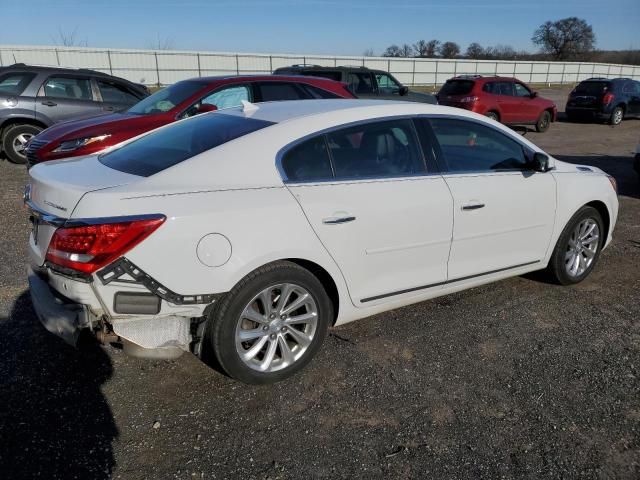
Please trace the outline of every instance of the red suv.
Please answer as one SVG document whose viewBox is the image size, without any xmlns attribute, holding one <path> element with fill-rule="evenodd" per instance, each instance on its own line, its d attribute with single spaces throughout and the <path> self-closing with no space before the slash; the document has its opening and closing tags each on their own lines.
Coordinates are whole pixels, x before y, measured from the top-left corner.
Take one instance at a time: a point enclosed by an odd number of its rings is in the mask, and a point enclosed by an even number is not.
<svg viewBox="0 0 640 480">
<path fill-rule="evenodd" d="M 308 99 L 343 98 L 355 98 L 346 84 L 327 79 L 309 77 L 264 75 L 260 76 L 210 77 L 185 80 L 159 91 L 139 102 L 124 112 L 98 116 L 83 120 L 60 123 L 41 132 L 30 141 L 27 150 L 27 159 L 30 167 L 44 161 L 92 154 L 153 129 L 197 114 L 241 105 L 242 101 L 257 102 Z"/>
<path fill-rule="evenodd" d="M 447 81 L 440 90 L 437 96 L 439 104 L 467 109 L 477 113 L 482 114 L 508 125 L 535 125 L 537 132 L 545 132 L 549 127 L 550 123 L 555 121 L 557 116 L 557 107 L 553 101 L 538 96 L 537 92 L 533 91 L 524 83 L 514 78 L 503 77 L 459 76 Z"/>
</svg>

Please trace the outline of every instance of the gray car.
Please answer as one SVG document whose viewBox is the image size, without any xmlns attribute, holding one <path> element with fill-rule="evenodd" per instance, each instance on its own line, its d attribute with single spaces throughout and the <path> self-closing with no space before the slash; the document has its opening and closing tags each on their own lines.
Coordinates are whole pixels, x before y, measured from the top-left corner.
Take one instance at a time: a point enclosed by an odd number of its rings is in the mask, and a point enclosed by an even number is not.
<svg viewBox="0 0 640 480">
<path fill-rule="evenodd" d="M 6 67 L 0 67 L 0 149 L 9 160 L 15 163 L 26 163 L 26 143 L 39 132 L 55 123 L 83 118 L 126 109 L 148 95 L 150 91 L 144 86 L 99 72 L 85 69 L 71 69 L 16 64 Z"/>
<path fill-rule="evenodd" d="M 436 96 L 426 93 L 410 91 L 408 87 L 404 86 L 388 72 L 357 66 L 348 66 L 326 67 L 306 64 L 278 68 L 272 73 L 286 75 L 304 75 L 328 78 L 348 84 L 350 89 L 358 98 L 367 99 L 377 99 L 400 100 L 434 104 L 438 104 Z"/>
</svg>

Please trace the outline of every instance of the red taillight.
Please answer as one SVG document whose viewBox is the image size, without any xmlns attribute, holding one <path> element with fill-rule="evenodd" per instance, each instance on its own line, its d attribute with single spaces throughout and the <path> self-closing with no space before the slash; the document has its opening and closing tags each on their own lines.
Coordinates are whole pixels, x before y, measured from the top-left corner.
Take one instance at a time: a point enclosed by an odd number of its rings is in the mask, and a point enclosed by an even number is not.
<svg viewBox="0 0 640 480">
<path fill-rule="evenodd" d="M 612 103 L 615 97 L 615 96 L 613 93 L 609 92 L 605 94 L 602 99 L 602 103 L 605 105 Z"/>
<path fill-rule="evenodd" d="M 50 242 L 45 259 L 50 263 L 84 273 L 90 274 L 121 256 L 147 237 L 165 221 L 165 216 L 153 216 L 140 219 L 130 220 L 113 223 L 63 227 L 57 229 Z"/>
</svg>

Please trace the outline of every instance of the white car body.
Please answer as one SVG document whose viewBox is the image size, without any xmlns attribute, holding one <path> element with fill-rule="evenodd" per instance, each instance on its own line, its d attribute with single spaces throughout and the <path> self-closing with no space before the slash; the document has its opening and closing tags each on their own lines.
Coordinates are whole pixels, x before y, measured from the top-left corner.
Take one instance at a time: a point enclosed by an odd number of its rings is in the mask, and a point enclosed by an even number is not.
<svg viewBox="0 0 640 480">
<path fill-rule="evenodd" d="M 505 135 L 532 152 L 542 152 L 538 147 L 503 125 L 465 110 L 417 103 L 350 100 L 309 100 L 302 102 L 277 102 L 207 114 L 239 116 L 276 123 L 211 149 L 146 178 L 105 167 L 96 156 L 43 163 L 32 169 L 27 201 L 37 216 L 75 220 L 159 214 L 167 217 L 163 225 L 124 255 L 125 259 L 153 279 L 161 287 L 190 300 L 181 304 L 162 299 L 159 313 L 151 315 L 121 314 L 114 312 L 115 292 L 149 292 L 149 288 L 126 277 L 105 284 L 95 272 L 83 280 L 60 272 L 44 262 L 47 246 L 56 226 L 40 221 L 37 243 L 30 237 L 31 264 L 53 291 L 84 307 L 88 315 L 85 327 L 107 322 L 120 337 L 147 349 L 175 346 L 183 350 L 193 349 L 193 319 L 204 317 L 206 308 L 253 271 L 269 263 L 289 259 L 324 271 L 338 294 L 335 326 L 385 311 L 546 267 L 564 226 L 583 205 L 597 205 L 606 220 L 606 245 L 610 243 L 618 212 L 617 195 L 605 173 L 596 168 L 577 166 L 549 158 L 550 172 L 499 171 L 450 173 L 446 171 L 401 177 L 290 183 L 282 178 L 280 159 L 287 146 L 320 132 L 376 119 L 404 117 L 452 118 L 479 122 Z M 78 336 L 75 329 L 35 297 L 36 310 L 47 327 L 73 343 Z M 356 217 L 354 222 L 331 224 L 349 217 Z"/>
</svg>

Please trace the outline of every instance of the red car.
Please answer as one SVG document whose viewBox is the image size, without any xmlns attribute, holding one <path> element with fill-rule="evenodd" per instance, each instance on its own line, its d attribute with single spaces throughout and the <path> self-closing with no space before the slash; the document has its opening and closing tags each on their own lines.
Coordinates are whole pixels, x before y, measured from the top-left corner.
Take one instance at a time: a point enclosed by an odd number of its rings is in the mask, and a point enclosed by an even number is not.
<svg viewBox="0 0 640 480">
<path fill-rule="evenodd" d="M 554 102 L 548 99 L 540 97 L 524 83 L 515 78 L 504 77 L 459 76 L 447 81 L 440 90 L 437 96 L 439 104 L 461 108 L 482 114 L 508 125 L 535 125 L 537 132 L 545 132 L 549 127 L 550 123 L 556 121 L 557 113 L 557 108 Z"/>
<path fill-rule="evenodd" d="M 92 154 L 153 129 L 196 114 L 241 105 L 242 101 L 258 102 L 286 100 L 337 98 L 355 98 L 346 84 L 328 79 L 297 76 L 283 76 L 265 75 L 259 76 L 208 77 L 181 81 L 146 98 L 124 112 L 56 124 L 40 133 L 30 141 L 27 150 L 27 159 L 30 167 L 44 161 Z"/>
</svg>

